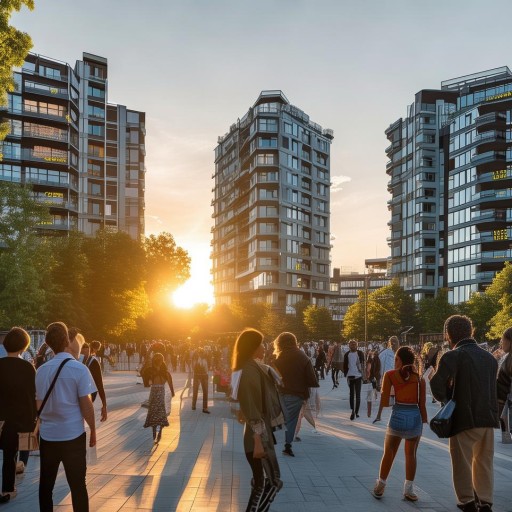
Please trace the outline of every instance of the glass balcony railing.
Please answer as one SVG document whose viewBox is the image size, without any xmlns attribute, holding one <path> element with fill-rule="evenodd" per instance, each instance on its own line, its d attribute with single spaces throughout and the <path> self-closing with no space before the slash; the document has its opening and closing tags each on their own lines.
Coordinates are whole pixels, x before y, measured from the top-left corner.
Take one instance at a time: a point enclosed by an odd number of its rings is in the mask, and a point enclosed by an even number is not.
<svg viewBox="0 0 512 512">
<path fill-rule="evenodd" d="M 511 248 L 506 250 L 496 251 L 485 251 L 481 253 L 482 262 L 489 262 L 505 260 L 510 260 L 512 257 L 512 252 Z"/>
</svg>

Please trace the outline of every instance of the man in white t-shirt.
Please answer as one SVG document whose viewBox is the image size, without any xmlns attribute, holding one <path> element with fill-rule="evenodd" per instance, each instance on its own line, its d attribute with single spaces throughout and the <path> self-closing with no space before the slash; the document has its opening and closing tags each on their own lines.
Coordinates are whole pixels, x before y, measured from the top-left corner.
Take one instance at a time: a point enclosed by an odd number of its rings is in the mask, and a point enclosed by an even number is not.
<svg viewBox="0 0 512 512">
<path fill-rule="evenodd" d="M 60 463 L 63 463 L 72 498 L 73 512 L 88 512 L 89 508 L 86 480 L 86 436 L 84 426 L 84 419 L 90 428 L 90 448 L 96 445 L 96 434 L 94 410 L 90 394 L 97 390 L 88 368 L 77 360 L 80 352 L 80 340 L 84 338 L 77 334 L 70 338 L 66 325 L 60 321 L 49 325 L 46 332 L 46 342 L 56 355 L 51 360 L 45 363 L 36 372 L 36 391 L 37 407 L 39 408 L 61 364 L 65 362 L 40 416 L 40 465 L 39 504 L 41 512 L 53 512 L 52 495 Z"/>
<path fill-rule="evenodd" d="M 397 336 L 391 336 L 388 341 L 388 345 L 386 349 L 385 349 L 379 353 L 379 357 L 381 364 L 381 378 L 383 378 L 384 374 L 388 371 L 395 369 L 395 354 L 399 347 L 399 340 Z"/>
</svg>

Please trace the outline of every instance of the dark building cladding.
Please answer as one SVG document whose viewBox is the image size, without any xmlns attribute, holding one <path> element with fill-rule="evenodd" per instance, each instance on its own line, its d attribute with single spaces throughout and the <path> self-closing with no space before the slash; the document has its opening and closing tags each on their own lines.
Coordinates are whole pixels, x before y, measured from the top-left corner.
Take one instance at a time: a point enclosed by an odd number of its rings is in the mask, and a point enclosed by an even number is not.
<svg viewBox="0 0 512 512">
<path fill-rule="evenodd" d="M 396 121 L 385 131 L 390 144 L 386 150 L 389 160 L 385 169 L 390 178 L 388 189 L 392 196 L 388 202 L 391 218 L 388 224 L 392 233 L 388 239 L 391 250 L 391 276 L 399 278 L 400 284 L 418 300 L 435 295 L 439 288 L 448 288 L 450 302 L 456 304 L 468 300 L 471 294 L 485 289 L 505 263 L 512 258 L 512 74 L 507 66 L 442 82 L 440 90 L 422 90 L 416 94 L 414 103 L 408 107 L 407 116 Z"/>
<path fill-rule="evenodd" d="M 124 106 L 108 103 L 108 66 L 106 58 L 84 53 L 82 61 L 77 61 L 74 68 L 64 62 L 30 53 L 21 68 L 13 73 L 15 88 L 8 96 L 8 104 L 0 109 L 0 117 L 8 122 L 10 129 L 5 141 L 1 142 L 0 180 L 32 185 L 34 199 L 49 205 L 51 220 L 38 228 L 42 234 L 64 234 L 75 229 L 92 236 L 101 226 L 127 232 L 133 239 L 141 239 L 144 234 L 145 146 L 145 113 L 128 109 Z"/>
</svg>

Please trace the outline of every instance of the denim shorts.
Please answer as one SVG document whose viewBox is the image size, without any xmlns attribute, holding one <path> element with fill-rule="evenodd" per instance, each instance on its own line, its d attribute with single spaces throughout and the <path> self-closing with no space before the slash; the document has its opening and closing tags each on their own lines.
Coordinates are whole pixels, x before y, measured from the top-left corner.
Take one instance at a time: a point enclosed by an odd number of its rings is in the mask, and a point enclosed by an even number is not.
<svg viewBox="0 0 512 512">
<path fill-rule="evenodd" d="M 414 404 L 395 404 L 392 409 L 392 413 L 388 423 L 387 432 L 389 434 L 404 439 L 408 439 L 421 436 L 423 425 L 420 411 L 418 405 Z"/>
</svg>

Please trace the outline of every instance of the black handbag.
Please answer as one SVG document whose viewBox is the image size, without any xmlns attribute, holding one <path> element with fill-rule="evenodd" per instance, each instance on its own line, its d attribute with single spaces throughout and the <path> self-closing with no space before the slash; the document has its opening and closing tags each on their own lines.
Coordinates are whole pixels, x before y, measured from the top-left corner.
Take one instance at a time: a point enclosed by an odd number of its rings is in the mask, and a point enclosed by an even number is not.
<svg viewBox="0 0 512 512">
<path fill-rule="evenodd" d="M 452 391 L 452 397 L 437 413 L 430 421 L 430 429 L 440 438 L 448 438 L 452 436 L 452 424 L 453 416 L 456 406 L 456 402 L 453 397 L 455 396 L 455 378 Z"/>
</svg>

